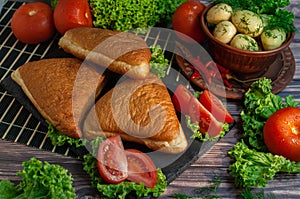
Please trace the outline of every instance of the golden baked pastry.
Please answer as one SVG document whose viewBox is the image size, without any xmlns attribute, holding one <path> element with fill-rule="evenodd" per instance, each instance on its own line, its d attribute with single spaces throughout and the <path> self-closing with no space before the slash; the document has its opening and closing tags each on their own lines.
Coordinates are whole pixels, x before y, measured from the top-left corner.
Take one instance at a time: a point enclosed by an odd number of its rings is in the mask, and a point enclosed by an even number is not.
<svg viewBox="0 0 300 199">
<path fill-rule="evenodd" d="M 92 67 L 88 67 L 76 58 L 53 58 L 30 62 L 29 62 L 21 66 L 11 74 L 12 79 L 21 86 L 22 89 L 27 96 L 43 117 L 53 125 L 59 131 L 68 136 L 75 138 L 80 138 L 82 134 L 80 127 L 83 118 L 88 109 L 94 102 L 96 96 L 98 96 L 104 84 L 106 74 Z"/>
<path fill-rule="evenodd" d="M 144 78 L 150 73 L 150 67 L 149 63 L 151 59 L 151 52 L 146 42 L 140 37 L 132 33 L 126 32 L 115 31 L 97 28 L 82 27 L 68 30 L 59 41 L 59 46 L 63 48 L 65 52 L 69 53 L 81 59 L 85 59 L 119 74 L 125 74 L 133 78 Z"/>
<path fill-rule="evenodd" d="M 83 129 L 84 136 L 88 139 L 93 139 L 97 136 L 107 137 L 115 135 L 120 135 L 123 140 L 139 143 L 144 145 L 153 150 L 159 150 L 168 153 L 179 153 L 184 151 L 188 144 L 184 133 L 179 122 L 168 91 L 164 84 L 155 75 L 151 75 L 148 78 L 139 80 L 135 79 L 127 79 L 117 85 L 98 100 L 87 115 L 85 122 L 84 120 Z"/>
</svg>

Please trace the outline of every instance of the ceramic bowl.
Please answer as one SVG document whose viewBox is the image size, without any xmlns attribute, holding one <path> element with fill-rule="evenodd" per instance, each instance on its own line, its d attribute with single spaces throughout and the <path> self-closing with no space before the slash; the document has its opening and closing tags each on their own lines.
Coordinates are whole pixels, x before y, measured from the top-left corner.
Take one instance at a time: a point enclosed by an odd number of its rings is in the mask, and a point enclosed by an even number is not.
<svg viewBox="0 0 300 199">
<path fill-rule="evenodd" d="M 200 20 L 200 25 L 204 32 L 207 36 L 207 47 L 209 52 L 214 60 L 218 63 L 232 72 L 239 75 L 242 78 L 253 77 L 257 77 L 264 73 L 268 68 L 276 59 L 280 58 L 280 52 L 287 48 L 293 40 L 294 36 L 294 33 L 290 33 L 288 34 L 285 42 L 278 48 L 273 50 L 265 51 L 249 51 L 240 49 L 233 47 L 228 44 L 223 43 L 219 41 L 214 37 L 212 33 L 213 27 L 206 22 L 206 12 L 215 4 L 209 4 L 206 8 L 202 13 Z"/>
</svg>

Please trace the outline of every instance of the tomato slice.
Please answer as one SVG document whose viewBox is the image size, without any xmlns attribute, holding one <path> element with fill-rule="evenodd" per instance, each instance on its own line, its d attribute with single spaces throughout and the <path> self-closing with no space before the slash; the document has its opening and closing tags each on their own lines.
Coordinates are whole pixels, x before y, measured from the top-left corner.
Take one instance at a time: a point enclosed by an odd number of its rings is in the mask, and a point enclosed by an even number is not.
<svg viewBox="0 0 300 199">
<path fill-rule="evenodd" d="M 199 99 L 199 100 L 204 107 L 212 113 L 217 120 L 221 122 L 232 123 L 235 121 L 224 105 L 221 100 L 217 97 L 211 92 L 207 90 L 204 90 L 202 94 Z"/>
<path fill-rule="evenodd" d="M 218 121 L 215 118 L 199 101 L 196 97 L 192 97 L 190 100 L 189 104 L 189 114 L 191 118 L 192 122 L 197 122 L 199 123 L 200 131 L 203 134 L 208 133 L 210 137 L 214 137 L 218 135 L 222 130 L 222 124 Z"/>
<path fill-rule="evenodd" d="M 193 97 L 193 95 L 184 85 L 180 84 L 179 84 L 176 89 L 175 88 L 174 95 L 172 97 L 172 101 L 174 105 L 175 109 L 183 114 L 188 114 L 189 110 L 189 102 L 191 97 Z"/>
<path fill-rule="evenodd" d="M 156 166 L 155 165 L 151 158 L 146 154 L 138 150 L 134 149 L 126 149 L 125 152 L 127 157 L 128 165 L 128 176 L 127 180 L 138 183 L 142 183 L 147 187 L 153 188 L 155 186 L 157 178 Z"/>
<path fill-rule="evenodd" d="M 123 145 L 120 136 L 112 136 L 103 141 L 100 145 L 98 151 L 98 159 L 97 164 L 98 170 L 101 176 L 107 183 L 116 184 L 121 182 L 125 180 L 128 176 L 128 167 L 127 160 Z"/>
</svg>

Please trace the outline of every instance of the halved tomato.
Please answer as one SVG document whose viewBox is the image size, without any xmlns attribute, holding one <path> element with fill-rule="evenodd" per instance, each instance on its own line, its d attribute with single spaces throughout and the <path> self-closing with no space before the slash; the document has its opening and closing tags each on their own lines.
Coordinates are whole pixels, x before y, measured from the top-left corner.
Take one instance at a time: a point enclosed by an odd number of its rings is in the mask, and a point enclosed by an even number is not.
<svg viewBox="0 0 300 199">
<path fill-rule="evenodd" d="M 98 158 L 97 165 L 99 172 L 101 176 L 107 183 L 116 184 L 121 182 L 125 180 L 128 176 L 128 167 L 127 160 L 125 152 L 120 136 L 112 136 L 103 141 L 100 145 L 98 151 Z"/>
<path fill-rule="evenodd" d="M 175 109 L 183 114 L 188 114 L 189 112 L 189 103 L 191 96 L 193 97 L 192 93 L 183 85 L 181 84 L 179 84 L 176 89 L 175 88 L 174 95 L 172 97 L 172 101 L 175 107 Z"/>
<path fill-rule="evenodd" d="M 210 137 L 214 137 L 218 135 L 222 130 L 223 128 L 221 123 L 215 119 L 215 117 L 201 104 L 197 98 L 193 97 L 191 97 L 189 104 L 189 113 L 192 122 L 197 122 L 199 123 L 200 131 L 203 135 L 204 134 L 207 132 Z"/>
<path fill-rule="evenodd" d="M 213 114 L 216 119 L 221 122 L 232 123 L 235 121 L 224 105 L 221 100 L 208 90 L 204 90 L 200 97 L 199 96 L 199 100 L 204 107 Z"/>
<path fill-rule="evenodd" d="M 138 183 L 142 183 L 147 187 L 153 188 L 155 186 L 157 178 L 156 167 L 154 163 L 150 157 L 146 154 L 138 150 L 134 149 L 126 149 L 125 152 L 127 157 L 128 165 L 128 176 L 127 180 Z"/>
</svg>

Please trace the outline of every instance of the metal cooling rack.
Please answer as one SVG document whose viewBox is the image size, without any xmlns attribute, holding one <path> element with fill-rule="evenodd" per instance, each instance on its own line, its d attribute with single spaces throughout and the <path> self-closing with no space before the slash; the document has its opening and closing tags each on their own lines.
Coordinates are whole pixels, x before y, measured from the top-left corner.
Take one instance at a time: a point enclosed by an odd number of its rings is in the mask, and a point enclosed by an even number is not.
<svg viewBox="0 0 300 199">
<path fill-rule="evenodd" d="M 8 140 L 43 149 L 67 155 L 75 155 L 70 152 L 69 147 L 64 146 L 60 147 L 56 147 L 52 145 L 50 140 L 46 135 L 47 127 L 43 125 L 14 98 L 4 88 L 0 87 L 0 135 L 2 139 Z M 57 47 L 54 39 L 49 42 L 37 45 L 25 45 L 17 40 L 12 33 L 10 25 L 10 21 L 14 12 L 23 3 L 19 2 L 15 2 L 7 1 L 3 7 L 0 17 L 0 82 L 6 78 L 19 66 L 27 62 L 37 60 L 42 58 Z"/>
</svg>

